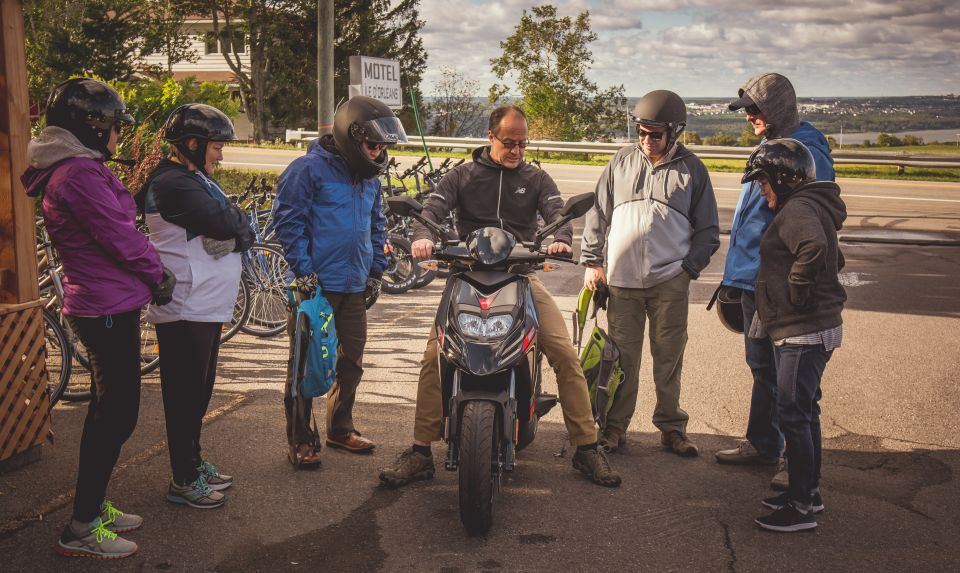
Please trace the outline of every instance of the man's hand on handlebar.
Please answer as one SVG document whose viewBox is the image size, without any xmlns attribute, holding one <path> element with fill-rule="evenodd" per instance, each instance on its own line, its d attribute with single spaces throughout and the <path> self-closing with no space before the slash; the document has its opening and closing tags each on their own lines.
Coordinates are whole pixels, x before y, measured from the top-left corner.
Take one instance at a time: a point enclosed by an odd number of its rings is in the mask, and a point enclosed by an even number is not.
<svg viewBox="0 0 960 573">
<path fill-rule="evenodd" d="M 420 239 L 413 242 L 411 246 L 412 255 L 415 258 L 426 260 L 432 258 L 434 243 L 429 239 Z"/>
<path fill-rule="evenodd" d="M 547 247 L 546 254 L 551 255 L 559 255 L 563 253 L 572 255 L 573 250 L 571 246 L 563 242 L 555 241 Z"/>
</svg>

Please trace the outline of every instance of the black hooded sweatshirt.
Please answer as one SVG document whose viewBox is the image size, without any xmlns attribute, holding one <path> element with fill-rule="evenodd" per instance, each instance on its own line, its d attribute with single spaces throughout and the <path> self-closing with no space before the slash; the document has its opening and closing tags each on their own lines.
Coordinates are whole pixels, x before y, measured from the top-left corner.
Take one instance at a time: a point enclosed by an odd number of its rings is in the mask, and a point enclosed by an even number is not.
<svg viewBox="0 0 960 573">
<path fill-rule="evenodd" d="M 845 264 L 838 243 L 837 233 L 846 217 L 845 205 L 840 196 L 840 189 L 834 182 L 811 182 L 802 186 L 782 200 L 782 205 L 778 205 L 776 216 L 761 239 L 760 248 L 761 260 L 756 292 L 757 308 L 764 328 L 773 340 L 819 332 L 842 324 L 841 312 L 847 295 L 839 280 L 838 274 Z"/>
<path fill-rule="evenodd" d="M 536 235 L 538 223 L 537 217 L 538 211 L 548 224 L 559 218 L 564 203 L 556 184 L 546 172 L 524 162 L 514 169 L 506 168 L 490 159 L 489 145 L 473 150 L 473 163 L 466 163 L 455 168 L 445 175 L 425 202 L 422 214 L 429 220 L 438 223 L 453 209 L 457 209 L 458 230 L 462 241 L 474 229 L 491 226 L 506 230 L 522 241 L 532 241 Z M 572 241 L 572 224 L 566 223 L 554 233 L 555 240 L 570 245 Z M 429 230 L 420 223 L 414 223 L 414 240 L 433 238 Z"/>
</svg>

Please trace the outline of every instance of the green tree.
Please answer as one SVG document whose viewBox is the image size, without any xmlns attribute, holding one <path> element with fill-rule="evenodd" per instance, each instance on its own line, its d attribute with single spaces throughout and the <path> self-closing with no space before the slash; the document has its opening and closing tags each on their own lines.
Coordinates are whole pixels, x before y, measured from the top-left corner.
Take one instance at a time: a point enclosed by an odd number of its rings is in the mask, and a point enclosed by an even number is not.
<svg viewBox="0 0 960 573">
<path fill-rule="evenodd" d="M 539 139 L 572 140 L 608 138 L 622 126 L 622 109 L 625 104 L 623 85 L 601 91 L 586 75 L 593 60 L 589 46 L 598 36 L 590 29 L 589 12 L 582 12 L 576 18 L 558 17 L 556 6 L 543 5 L 524 10 L 520 22 L 515 28 L 513 34 L 500 43 L 503 55 L 491 60 L 492 70 L 500 80 L 514 75 L 522 98 L 522 104 L 530 120 L 531 137 Z M 509 91 L 503 83 L 490 87 L 490 101 L 497 101 Z"/>
<path fill-rule="evenodd" d="M 472 80 L 450 67 L 443 67 L 441 71 L 441 76 L 435 87 L 434 100 L 427 109 L 432 118 L 431 135 L 455 137 L 465 137 L 473 135 L 484 128 L 484 105 L 474 97 L 479 89 L 479 82 Z"/>
<path fill-rule="evenodd" d="M 761 136 L 756 135 L 751 125 L 746 125 L 743 129 L 735 144 L 742 147 L 753 147 L 759 144 L 761 139 Z"/>
<path fill-rule="evenodd" d="M 880 133 L 877 138 L 876 146 L 885 147 L 895 147 L 903 145 L 903 142 L 898 138 L 890 134 L 884 133 Z"/>
<path fill-rule="evenodd" d="M 902 139 L 902 145 L 907 146 L 920 146 L 924 145 L 924 141 L 921 137 L 910 134 L 906 134 Z"/>
<path fill-rule="evenodd" d="M 689 130 L 685 130 L 681 136 L 685 145 L 702 145 L 703 143 L 701 136 L 695 131 Z"/>
<path fill-rule="evenodd" d="M 138 73 L 160 73 L 160 69 L 151 68 L 145 64 L 144 57 L 160 52 L 165 46 L 182 46 L 182 37 L 171 30 L 179 30 L 183 12 L 161 10 L 161 0 L 25 0 L 24 7 L 25 39 L 30 96 L 35 101 L 43 101 L 52 86 L 70 77 L 79 75 L 94 76 L 107 80 L 127 81 Z M 185 56 L 182 50 L 174 49 L 167 61 L 174 63 Z"/>
</svg>

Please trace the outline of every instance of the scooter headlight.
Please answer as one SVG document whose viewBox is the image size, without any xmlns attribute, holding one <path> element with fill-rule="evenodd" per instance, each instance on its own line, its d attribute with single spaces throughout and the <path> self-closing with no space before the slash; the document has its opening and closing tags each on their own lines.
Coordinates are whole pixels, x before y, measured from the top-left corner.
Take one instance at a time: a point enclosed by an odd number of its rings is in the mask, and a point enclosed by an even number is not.
<svg viewBox="0 0 960 573">
<path fill-rule="evenodd" d="M 509 315 L 498 315 L 489 317 L 485 320 L 478 315 L 467 313 L 458 314 L 458 324 L 461 331 L 466 335 L 481 338 L 499 337 L 504 335 L 509 331 L 513 324 L 513 318 Z"/>
<path fill-rule="evenodd" d="M 458 324 L 461 331 L 466 335 L 476 337 L 483 337 L 484 327 L 484 321 L 480 316 L 467 313 L 458 314 Z"/>
<path fill-rule="evenodd" d="M 484 327 L 485 336 L 490 337 L 500 337 L 506 334 L 510 329 L 513 323 L 513 319 L 511 315 L 499 315 L 495 316 L 492 316 L 486 319 Z"/>
</svg>

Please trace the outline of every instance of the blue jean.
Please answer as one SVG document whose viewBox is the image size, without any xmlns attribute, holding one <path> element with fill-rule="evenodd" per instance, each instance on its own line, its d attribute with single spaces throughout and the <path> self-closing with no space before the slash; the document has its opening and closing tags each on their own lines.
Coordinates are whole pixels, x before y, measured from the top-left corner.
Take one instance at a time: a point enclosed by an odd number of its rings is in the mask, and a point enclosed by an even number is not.
<svg viewBox="0 0 960 573">
<path fill-rule="evenodd" d="M 784 439 L 779 427 L 777 409 L 777 378 L 776 355 L 772 341 L 767 337 L 760 339 L 750 338 L 747 334 L 755 313 L 755 303 L 754 292 L 743 289 L 741 300 L 743 310 L 745 330 L 744 336 L 746 361 L 751 370 L 754 380 L 746 438 L 761 455 L 777 459 L 783 451 Z"/>
<path fill-rule="evenodd" d="M 809 505 L 812 489 L 819 487 L 822 444 L 820 418 L 821 378 L 833 351 L 827 351 L 822 344 L 814 345 L 785 344 L 776 348 L 778 363 L 778 409 L 780 425 L 784 435 L 789 456 L 788 472 L 789 476 L 788 498 L 804 505 Z"/>
</svg>

